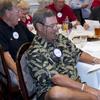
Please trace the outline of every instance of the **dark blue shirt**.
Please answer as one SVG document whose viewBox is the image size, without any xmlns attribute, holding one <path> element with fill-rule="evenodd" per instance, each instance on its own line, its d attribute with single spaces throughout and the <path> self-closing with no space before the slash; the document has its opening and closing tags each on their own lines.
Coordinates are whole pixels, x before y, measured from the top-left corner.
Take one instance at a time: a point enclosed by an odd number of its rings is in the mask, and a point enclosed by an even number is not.
<svg viewBox="0 0 100 100">
<path fill-rule="evenodd" d="M 31 42 L 32 41 L 34 36 L 33 33 L 30 32 L 26 27 L 27 26 L 24 26 L 21 22 L 17 23 L 19 24 L 14 27 L 16 28 L 13 28 L 9 26 L 8 27 L 8 23 L 7 25 L 3 20 L 0 20 L 0 43 L 2 46 L 4 50 L 5 51 L 9 51 L 11 55 L 14 60 L 16 59 L 16 55 L 18 50 L 23 43 L 27 42 Z"/>
</svg>

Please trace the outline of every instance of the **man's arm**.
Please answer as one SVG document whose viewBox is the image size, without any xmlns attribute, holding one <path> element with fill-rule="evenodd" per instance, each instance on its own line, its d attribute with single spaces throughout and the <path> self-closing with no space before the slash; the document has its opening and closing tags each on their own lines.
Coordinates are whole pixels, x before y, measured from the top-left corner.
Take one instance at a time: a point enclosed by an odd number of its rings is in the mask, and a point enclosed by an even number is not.
<svg viewBox="0 0 100 100">
<path fill-rule="evenodd" d="M 71 0 L 69 3 L 70 7 L 73 9 L 80 9 L 81 7 L 81 6 L 80 2 L 77 2 L 77 0 Z"/>
<path fill-rule="evenodd" d="M 91 64 L 100 64 L 100 59 L 92 56 L 89 54 L 85 52 L 81 52 L 83 53 L 80 55 L 80 61 Z"/>
<path fill-rule="evenodd" d="M 17 75 L 16 63 L 15 62 L 11 56 L 9 52 L 4 52 L 4 57 L 9 68 Z"/>
<path fill-rule="evenodd" d="M 54 75 L 52 78 L 52 82 L 57 85 L 60 86 L 74 89 L 85 92 L 87 92 L 96 96 L 100 95 L 100 93 L 99 95 L 100 91 L 97 90 L 88 86 L 89 85 L 84 85 L 84 86 L 83 88 L 83 84 L 75 81 L 71 79 L 66 76 L 58 74 Z"/>
</svg>

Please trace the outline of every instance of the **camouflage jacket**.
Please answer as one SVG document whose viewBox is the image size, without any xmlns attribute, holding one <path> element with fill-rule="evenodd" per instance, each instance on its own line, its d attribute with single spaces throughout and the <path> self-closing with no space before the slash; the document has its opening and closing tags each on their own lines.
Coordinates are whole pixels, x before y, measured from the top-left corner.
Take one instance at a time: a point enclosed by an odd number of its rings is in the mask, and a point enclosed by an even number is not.
<svg viewBox="0 0 100 100">
<path fill-rule="evenodd" d="M 39 96 L 44 92 L 48 91 L 48 89 L 49 89 L 54 85 L 51 81 L 51 77 L 56 74 L 58 73 L 60 74 L 67 75 L 74 80 L 78 77 L 76 68 L 75 67 L 75 66 L 79 59 L 79 57 L 82 52 L 80 49 L 76 48 L 76 46 L 69 40 L 63 36 L 62 35 L 58 35 L 58 39 L 57 39 L 56 43 L 50 43 L 46 41 L 40 37 L 36 36 L 35 37 L 33 41 L 32 45 L 27 52 L 28 53 L 28 57 L 27 61 L 28 65 L 27 65 L 33 78 L 35 80 L 33 84 L 36 84 L 37 92 L 36 90 L 37 96 Z M 54 51 L 56 48 L 61 54 L 61 56 L 59 57 L 55 55 Z"/>
</svg>

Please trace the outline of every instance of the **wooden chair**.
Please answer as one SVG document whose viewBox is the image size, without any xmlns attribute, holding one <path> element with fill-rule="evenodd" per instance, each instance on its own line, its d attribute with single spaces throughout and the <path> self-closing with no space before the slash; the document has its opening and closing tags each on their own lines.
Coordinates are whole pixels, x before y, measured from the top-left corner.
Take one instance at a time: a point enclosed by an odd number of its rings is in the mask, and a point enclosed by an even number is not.
<svg viewBox="0 0 100 100">
<path fill-rule="evenodd" d="M 0 79 L 0 100 L 3 100 L 3 92 L 2 81 Z"/>
<path fill-rule="evenodd" d="M 2 76 L 0 76 L 1 77 L 0 80 L 0 100 L 7 100 L 8 99 L 6 94 L 7 90 L 7 88 L 5 84 L 2 79 Z M 6 95 L 6 96 L 5 97 L 5 95 Z M 10 100 L 10 99 L 9 98 L 9 100 Z"/>
<path fill-rule="evenodd" d="M 17 54 L 16 62 L 18 75 L 20 88 L 22 93 L 22 95 L 24 99 L 25 100 L 29 100 L 33 99 L 33 98 L 35 94 L 33 93 L 29 94 L 26 84 L 25 79 L 26 76 L 23 75 L 29 75 L 28 74 L 30 73 L 26 73 L 24 74 L 23 71 L 24 69 L 28 71 L 28 70 L 25 65 L 26 65 L 26 55 L 25 51 L 28 49 L 31 44 L 31 43 L 28 42 L 28 43 L 23 44 L 20 48 Z M 29 76 L 29 78 L 32 78 L 30 75 Z M 32 82 L 31 87 L 33 84 Z M 23 62 L 23 63 L 22 64 L 22 62 Z M 29 80 L 30 80 L 31 79 L 29 79 Z M 29 81 L 28 80 L 28 82 L 29 82 Z"/>
<path fill-rule="evenodd" d="M 12 91 L 8 92 L 10 89 L 11 80 L 10 77 L 9 72 L 7 67 L 8 67 L 4 58 L 4 52 L 2 47 L 1 46 L 0 44 L 0 54 L 2 66 L 4 73 L 0 72 L 0 74 L 4 80 L 4 82 L 6 82 L 7 87 L 7 91 L 9 94 L 7 95 L 9 95 L 8 99 L 10 100 L 11 99 L 10 95 L 12 94 L 10 94 L 11 92 Z"/>
<path fill-rule="evenodd" d="M 0 54 L 2 66 L 1 66 L 3 70 L 3 74 L 1 71 L 0 74 L 2 76 L 3 80 L 4 84 L 5 83 L 7 91 L 6 90 L 7 94 L 8 97 L 6 98 L 9 100 L 14 100 L 13 94 L 17 92 L 21 92 L 20 91 L 18 86 L 12 86 L 11 77 L 10 78 L 9 68 L 5 60 L 4 56 L 4 52 L 2 47 L 1 46 L 0 44 Z"/>
<path fill-rule="evenodd" d="M 3 94 L 1 89 L 0 90 L 0 100 L 3 100 Z M 1 86 L 0 87 L 1 88 Z"/>
</svg>

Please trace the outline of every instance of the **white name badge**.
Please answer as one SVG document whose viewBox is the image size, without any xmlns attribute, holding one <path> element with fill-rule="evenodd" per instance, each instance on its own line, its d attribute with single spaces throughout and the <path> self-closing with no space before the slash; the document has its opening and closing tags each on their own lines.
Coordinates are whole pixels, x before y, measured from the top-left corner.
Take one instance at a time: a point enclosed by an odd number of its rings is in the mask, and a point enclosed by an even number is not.
<svg viewBox="0 0 100 100">
<path fill-rule="evenodd" d="M 13 37 L 14 39 L 18 39 L 19 37 L 19 36 L 18 32 L 13 32 Z"/>
<path fill-rule="evenodd" d="M 60 12 L 58 12 L 57 15 L 58 18 L 61 18 L 62 17 L 62 13 Z"/>
<path fill-rule="evenodd" d="M 54 49 L 54 52 L 55 56 L 60 57 L 62 56 L 62 54 L 60 50 L 61 49 Z"/>
</svg>

